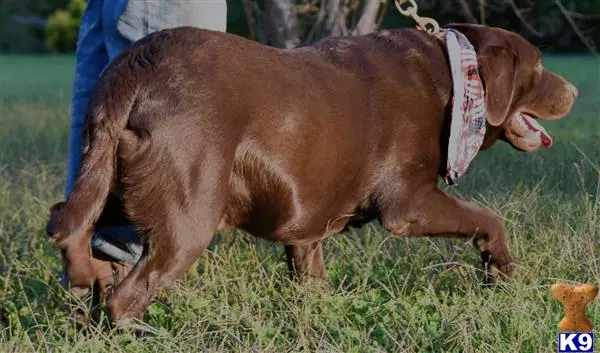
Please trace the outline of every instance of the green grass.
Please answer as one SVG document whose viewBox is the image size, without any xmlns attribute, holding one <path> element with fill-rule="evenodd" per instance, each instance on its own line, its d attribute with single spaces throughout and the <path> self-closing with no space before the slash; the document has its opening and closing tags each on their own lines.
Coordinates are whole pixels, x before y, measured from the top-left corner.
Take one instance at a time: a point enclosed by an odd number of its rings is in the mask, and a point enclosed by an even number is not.
<svg viewBox="0 0 600 353">
<path fill-rule="evenodd" d="M 546 66 L 566 76 L 581 89 L 581 97 L 569 119 L 544 124 L 556 141 L 554 148 L 527 155 L 514 151 L 501 143 L 479 156 L 467 177 L 450 191 L 495 210 L 503 217 L 519 270 L 514 282 L 504 288 L 483 288 L 477 251 L 467 241 L 418 238 L 393 238 L 375 223 L 325 242 L 331 291 L 320 291 L 288 281 L 282 247 L 239 234 L 220 233 L 193 270 L 150 307 L 145 319 L 154 332 L 143 339 L 101 330 L 77 331 L 62 306 L 71 299 L 58 284 L 59 262 L 57 249 L 47 241 L 43 231 L 49 206 L 61 198 L 64 181 L 71 82 L 74 61 L 72 57 L 30 57 L 0 56 L 0 352 L 232 352 L 555 352 L 557 324 L 562 315 L 561 306 L 550 295 L 549 286 L 557 281 L 600 282 L 600 61 L 586 57 L 548 57 Z M 588 315 L 600 328 L 600 299 L 589 306 Z"/>
</svg>

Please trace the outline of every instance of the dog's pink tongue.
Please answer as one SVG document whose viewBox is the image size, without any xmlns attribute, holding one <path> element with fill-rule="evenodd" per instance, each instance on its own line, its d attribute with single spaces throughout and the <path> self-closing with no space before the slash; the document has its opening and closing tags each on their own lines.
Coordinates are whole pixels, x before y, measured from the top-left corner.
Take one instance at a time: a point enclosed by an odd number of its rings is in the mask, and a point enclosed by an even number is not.
<svg viewBox="0 0 600 353">
<path fill-rule="evenodd" d="M 551 137 L 543 127 L 533 118 L 526 114 L 522 113 L 521 114 L 517 114 L 516 119 L 518 119 L 520 123 L 530 131 L 532 135 L 539 135 L 541 142 L 544 147 L 549 148 L 553 145 L 553 141 Z"/>
</svg>

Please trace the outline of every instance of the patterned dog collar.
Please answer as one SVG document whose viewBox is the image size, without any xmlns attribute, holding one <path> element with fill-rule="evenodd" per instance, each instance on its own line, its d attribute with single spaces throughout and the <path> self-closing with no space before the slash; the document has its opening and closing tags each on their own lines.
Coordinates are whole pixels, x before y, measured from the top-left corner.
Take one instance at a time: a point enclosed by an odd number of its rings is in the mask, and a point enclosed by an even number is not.
<svg viewBox="0 0 600 353">
<path fill-rule="evenodd" d="M 485 93 L 478 67 L 477 55 L 473 46 L 463 34 L 453 29 L 442 29 L 438 37 L 444 41 L 448 52 L 453 83 L 452 112 L 446 171 L 444 180 L 448 185 L 455 184 L 458 179 L 465 174 L 470 164 L 477 154 L 483 142 L 486 130 Z"/>
</svg>

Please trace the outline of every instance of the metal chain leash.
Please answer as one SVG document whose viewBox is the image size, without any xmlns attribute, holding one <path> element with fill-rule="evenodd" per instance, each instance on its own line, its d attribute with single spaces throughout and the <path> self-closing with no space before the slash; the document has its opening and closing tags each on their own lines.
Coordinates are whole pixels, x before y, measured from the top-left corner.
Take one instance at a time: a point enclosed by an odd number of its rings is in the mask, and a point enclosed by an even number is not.
<svg viewBox="0 0 600 353">
<path fill-rule="evenodd" d="M 426 17 L 421 17 L 417 14 L 418 10 L 418 6 L 414 0 L 394 0 L 397 8 L 400 13 L 405 16 L 412 18 L 416 22 L 418 27 L 428 33 L 435 35 L 439 33 L 440 27 L 438 22 L 432 18 Z"/>
</svg>

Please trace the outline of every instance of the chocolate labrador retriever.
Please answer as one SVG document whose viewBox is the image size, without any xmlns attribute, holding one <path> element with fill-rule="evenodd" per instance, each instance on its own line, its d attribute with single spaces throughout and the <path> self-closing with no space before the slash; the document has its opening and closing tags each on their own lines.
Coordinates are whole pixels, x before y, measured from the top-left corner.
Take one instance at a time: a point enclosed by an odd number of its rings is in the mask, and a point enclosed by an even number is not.
<svg viewBox="0 0 600 353">
<path fill-rule="evenodd" d="M 71 196 L 53 210 L 47 230 L 63 250 L 65 269 L 73 287 L 87 288 L 97 279 L 89 249 L 90 236 L 110 194 L 121 199 L 128 217 L 144 235 L 145 253 L 107 300 L 111 319 L 140 318 L 158 289 L 167 286 L 184 274 L 209 244 L 216 230 L 226 227 L 239 227 L 258 237 L 284 243 L 291 269 L 302 276 L 326 277 L 321 241 L 331 235 L 375 219 L 393 234 L 405 236 L 454 236 L 471 238 L 480 249 L 484 263 L 495 266 L 500 273 L 510 275 L 512 261 L 502 223 L 494 213 L 456 199 L 438 189 L 438 177 L 445 164 L 452 85 L 445 45 L 440 39 L 415 29 L 390 30 L 349 38 L 327 38 L 315 44 L 291 50 L 276 49 L 233 35 L 192 28 L 177 28 L 150 34 L 120 55 L 103 74 L 88 108 L 83 165 Z M 482 150 L 501 138 L 522 150 L 534 149 L 511 120 L 519 111 L 537 119 L 556 120 L 570 113 L 578 90 L 563 78 L 542 68 L 540 52 L 522 37 L 505 30 L 476 25 L 450 25 L 467 36 L 475 48 L 486 93 L 487 128 Z"/>
</svg>

